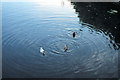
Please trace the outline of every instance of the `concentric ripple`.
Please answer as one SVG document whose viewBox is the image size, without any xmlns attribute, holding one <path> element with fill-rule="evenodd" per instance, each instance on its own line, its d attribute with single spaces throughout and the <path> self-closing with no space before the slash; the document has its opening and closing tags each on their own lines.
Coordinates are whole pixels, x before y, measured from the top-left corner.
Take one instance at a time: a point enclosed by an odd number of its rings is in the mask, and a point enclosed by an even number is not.
<svg viewBox="0 0 120 80">
<path fill-rule="evenodd" d="M 71 17 L 72 20 L 69 21 L 68 17 L 73 16 L 74 12 L 71 15 L 71 10 L 70 8 L 70 13 L 66 11 L 62 11 L 63 9 L 62 7 L 60 12 L 58 9 L 61 7 L 58 7 L 56 12 L 53 11 L 57 8 L 53 8 L 49 10 L 45 7 L 47 6 L 40 7 L 43 5 L 37 6 L 36 4 L 30 3 L 18 4 L 20 3 L 13 3 L 9 5 L 5 2 L 5 11 L 3 10 L 4 13 L 3 18 L 3 32 L 2 30 L 3 36 L 2 48 L 3 50 L 3 77 L 6 78 L 14 77 L 19 78 L 55 78 L 53 77 L 58 78 L 58 77 L 63 78 L 95 78 L 93 77 L 102 78 L 117 77 L 118 58 L 118 51 L 114 49 L 112 44 L 114 41 L 111 42 L 109 36 L 105 35 L 104 32 L 99 32 L 95 30 L 92 27 L 90 30 L 89 25 L 82 25 L 77 23 L 77 17 Z M 42 46 L 45 51 L 45 56 L 44 56 L 39 52 L 40 46 L 41 48 Z M 72 33 L 76 31 L 76 35 L 73 39 Z M 65 52 L 64 48 L 65 48 L 66 45 L 69 49 Z M 68 10 L 67 6 L 64 10 Z M 8 13 L 13 13 L 11 14 L 6 14 Z M 25 17 L 20 17 L 23 16 L 26 15 Z M 25 6 L 30 6 L 28 7 Z"/>
<path fill-rule="evenodd" d="M 96 31 L 93 30 L 92 33 L 92 35 L 89 29 L 89 27 L 87 32 L 83 30 L 84 31 L 80 32 L 82 35 L 76 38 L 72 38 L 71 36 L 67 36 L 67 34 L 62 35 L 58 35 L 50 36 L 46 38 L 41 41 L 42 44 L 39 46 L 42 46 L 46 51 L 49 55 L 50 54 L 67 55 L 68 58 L 70 58 L 71 64 L 73 67 L 72 69 L 71 67 L 71 71 L 75 74 L 80 76 L 81 73 L 87 74 L 91 74 L 87 76 L 89 77 L 92 76 L 105 77 L 110 75 L 113 74 L 115 74 L 110 77 L 117 76 L 117 72 L 116 74 L 117 68 L 117 64 L 114 62 L 117 62 L 117 58 L 118 52 L 113 49 L 110 48 L 107 43 L 111 43 L 100 33 L 101 34 L 96 34 Z M 67 52 L 64 52 L 64 48 L 66 44 L 69 48 Z M 110 70 L 106 72 L 106 67 L 113 69 L 113 70 L 110 71 Z M 100 72 L 100 70 L 103 70 L 103 72 Z M 113 67 L 108 67 L 111 66 L 114 65 Z M 68 63 L 70 62 L 68 61 L 67 61 Z M 82 74 L 81 78 L 83 76 Z M 105 75 L 100 75 L 103 74 Z M 85 30 L 87 30 L 86 28 Z M 65 63 L 64 65 L 66 65 Z M 108 65 L 110 66 L 107 66 Z"/>
<path fill-rule="evenodd" d="M 65 37 L 67 38 L 60 36 L 62 37 L 48 37 L 47 39 L 41 40 L 43 41 L 42 44 L 43 48 L 47 50 L 49 52 L 55 53 L 58 54 L 65 54 L 74 52 L 75 50 L 79 48 L 80 44 L 80 43 L 77 42 L 73 39 L 69 38 Z M 65 46 L 69 47 L 68 48 L 68 49 L 65 53 L 64 48 Z"/>
</svg>

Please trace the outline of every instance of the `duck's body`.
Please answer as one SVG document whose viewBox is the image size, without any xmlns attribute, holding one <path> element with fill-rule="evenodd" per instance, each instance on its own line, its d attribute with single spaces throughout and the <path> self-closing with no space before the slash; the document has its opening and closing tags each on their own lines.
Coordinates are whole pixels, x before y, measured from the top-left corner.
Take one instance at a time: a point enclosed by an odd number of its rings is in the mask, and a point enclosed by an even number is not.
<svg viewBox="0 0 120 80">
<path fill-rule="evenodd" d="M 72 35 L 73 35 L 73 39 L 76 35 L 76 34 L 74 31 Z"/>
<path fill-rule="evenodd" d="M 42 55 L 44 56 L 45 55 L 45 51 L 41 46 L 40 48 L 40 53 L 44 54 Z"/>
<path fill-rule="evenodd" d="M 68 49 L 68 46 L 66 45 L 65 44 L 64 51 L 65 53 Z"/>
</svg>

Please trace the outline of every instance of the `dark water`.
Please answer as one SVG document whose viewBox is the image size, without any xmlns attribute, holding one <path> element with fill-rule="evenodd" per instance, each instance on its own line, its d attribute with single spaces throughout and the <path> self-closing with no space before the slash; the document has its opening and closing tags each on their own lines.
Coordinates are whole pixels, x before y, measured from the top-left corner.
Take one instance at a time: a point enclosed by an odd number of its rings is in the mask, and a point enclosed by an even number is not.
<svg viewBox="0 0 120 80">
<path fill-rule="evenodd" d="M 115 41 L 114 37 L 116 37 L 111 32 L 99 29 L 92 24 L 82 21 L 83 22 L 80 21 L 81 17 L 77 18 L 78 14 L 75 13 L 76 9 L 74 8 L 75 5 L 67 4 L 71 2 L 59 2 L 58 0 L 58 3 L 48 3 L 44 2 L 38 3 L 34 3 L 20 2 L 22 3 L 13 2 L 3 3 L 3 15 L 2 13 L 3 19 L 2 17 L 3 28 L 2 32 L 3 38 L 2 46 L 3 52 L 3 78 L 17 77 L 18 78 L 45 78 L 43 77 L 50 78 L 85 78 L 103 78 L 114 77 L 114 78 L 118 77 L 118 65 L 119 43 Z M 41 47 L 45 50 L 46 55 L 44 57 L 39 51 L 40 46 Z M 67 52 L 64 52 L 64 47 L 66 44 L 68 48 Z M 72 32 L 76 32 L 76 34 L 75 38 L 72 37 Z M 84 19 L 88 17 L 83 15 Z M 81 8 L 80 6 L 78 9 Z M 103 27 L 100 28 L 104 29 Z"/>
</svg>

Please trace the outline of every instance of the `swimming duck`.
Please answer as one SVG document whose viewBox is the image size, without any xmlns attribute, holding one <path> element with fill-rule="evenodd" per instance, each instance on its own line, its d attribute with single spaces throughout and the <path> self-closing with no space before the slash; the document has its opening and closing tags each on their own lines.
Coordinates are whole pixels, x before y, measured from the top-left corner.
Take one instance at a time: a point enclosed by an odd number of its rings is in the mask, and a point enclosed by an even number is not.
<svg viewBox="0 0 120 80">
<path fill-rule="evenodd" d="M 40 46 L 40 51 L 43 55 L 44 57 L 45 53 L 45 50 L 41 47 Z"/>
<path fill-rule="evenodd" d="M 73 34 L 73 39 L 76 35 L 76 32 L 73 32 L 72 36 Z"/>
<path fill-rule="evenodd" d="M 64 51 L 65 53 L 68 49 L 68 46 L 66 45 L 65 44 Z"/>
</svg>

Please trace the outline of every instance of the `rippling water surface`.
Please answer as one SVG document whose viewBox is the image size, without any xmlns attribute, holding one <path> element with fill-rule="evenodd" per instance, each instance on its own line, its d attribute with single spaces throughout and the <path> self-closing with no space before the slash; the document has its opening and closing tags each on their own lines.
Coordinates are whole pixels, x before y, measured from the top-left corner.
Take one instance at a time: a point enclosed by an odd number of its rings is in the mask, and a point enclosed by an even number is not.
<svg viewBox="0 0 120 80">
<path fill-rule="evenodd" d="M 118 51 L 118 47 L 114 41 L 109 37 L 110 33 L 105 34 L 105 32 L 89 27 L 93 25 L 91 25 L 86 23 L 83 25 L 80 23 L 78 18 L 72 5 L 65 3 L 61 2 L 57 2 L 60 4 L 54 3 L 29 3 L 23 2 L 19 3 L 15 2 L 8 2 L 4 3 L 3 4 L 3 45 L 2 43 L 3 49 L 3 76 L 4 78 L 15 77 L 26 77 L 31 78 L 31 77 L 35 78 L 50 77 L 74 78 L 93 77 L 91 78 L 98 77 L 117 77 L 118 73 Z M 41 46 L 45 51 L 45 56 L 41 55 L 43 54 L 38 51 Z M 64 48 L 66 44 L 68 46 L 68 50 L 64 53 Z M 73 32 L 76 32 L 76 36 L 75 38 L 71 37 Z"/>
</svg>

